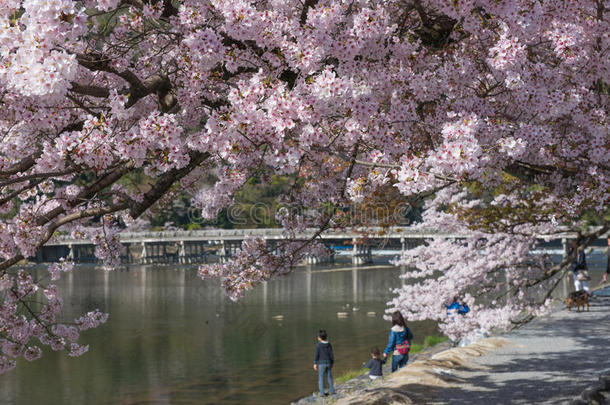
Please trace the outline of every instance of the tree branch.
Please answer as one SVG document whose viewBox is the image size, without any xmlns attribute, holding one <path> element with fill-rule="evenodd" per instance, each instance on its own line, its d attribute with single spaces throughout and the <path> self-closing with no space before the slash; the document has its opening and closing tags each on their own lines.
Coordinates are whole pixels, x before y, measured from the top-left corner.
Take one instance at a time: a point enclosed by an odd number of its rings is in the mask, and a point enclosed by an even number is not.
<svg viewBox="0 0 610 405">
<path fill-rule="evenodd" d="M 553 174 L 559 171 L 564 177 L 569 177 L 575 174 L 577 170 L 573 170 L 566 168 L 559 168 L 554 166 L 544 165 L 537 165 L 517 160 L 504 168 L 503 171 L 527 183 L 536 183 L 536 176 Z"/>
<path fill-rule="evenodd" d="M 144 194 L 142 201 L 138 203 L 132 202 L 130 209 L 130 216 L 135 219 L 143 213 L 159 199 L 163 195 L 168 191 L 175 182 L 180 180 L 209 157 L 210 157 L 210 153 L 194 152 L 189 153 L 190 161 L 188 165 L 180 169 L 173 169 L 163 174 L 160 178 L 147 193 Z"/>
<path fill-rule="evenodd" d="M 548 270 L 539 278 L 527 281 L 523 286 L 527 288 L 532 287 L 540 283 L 549 279 L 561 271 L 565 271 L 573 262 L 577 255 L 593 242 L 610 229 L 610 225 L 606 224 L 599 229 L 599 230 L 584 237 L 577 239 L 580 242 L 578 248 L 574 249 L 558 264 L 552 267 Z"/>
<path fill-rule="evenodd" d="M 308 12 L 310 8 L 315 6 L 318 2 L 318 0 L 305 0 L 300 16 L 300 25 L 302 26 L 306 25 Z"/>
<path fill-rule="evenodd" d="M 110 91 L 106 88 L 98 86 L 90 85 L 82 85 L 75 82 L 71 82 L 71 87 L 70 91 L 83 95 L 86 95 L 101 98 L 106 98 L 110 96 Z"/>
<path fill-rule="evenodd" d="M 168 100 L 166 99 L 171 89 L 171 83 L 167 77 L 159 75 L 152 75 L 143 81 L 139 79 L 137 75 L 127 69 L 123 71 L 119 71 L 110 65 L 110 60 L 102 55 L 98 54 L 77 54 L 77 60 L 81 66 L 93 71 L 104 71 L 118 76 L 130 84 L 129 97 L 126 108 L 133 106 L 136 102 L 150 94 L 157 94 L 161 105 L 163 106 L 162 110 L 166 111 L 175 105 L 175 98 Z M 98 97 L 105 93 L 102 88 L 98 88 L 89 86 L 79 87 L 80 90 L 94 94 L 89 94 Z"/>
<path fill-rule="evenodd" d="M 35 164 L 37 159 L 42 155 L 42 148 L 37 148 L 33 153 L 24 158 L 14 165 L 5 170 L 0 172 L 0 177 L 6 177 L 29 170 Z"/>
<path fill-rule="evenodd" d="M 125 164 L 125 165 L 99 179 L 89 187 L 83 190 L 72 200 L 67 203 L 68 207 L 72 208 L 85 201 L 89 201 L 96 194 L 105 188 L 113 184 L 121 178 L 125 174 L 132 170 L 133 168 L 132 164 Z M 38 218 L 36 222 L 36 226 L 42 226 L 55 218 L 65 212 L 66 209 L 62 206 L 56 208 Z"/>
</svg>

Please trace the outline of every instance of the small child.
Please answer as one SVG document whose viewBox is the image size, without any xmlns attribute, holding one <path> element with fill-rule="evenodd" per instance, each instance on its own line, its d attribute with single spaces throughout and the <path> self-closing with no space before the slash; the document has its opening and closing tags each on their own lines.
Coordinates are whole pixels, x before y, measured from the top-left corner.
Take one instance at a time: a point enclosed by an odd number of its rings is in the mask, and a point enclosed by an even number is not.
<svg viewBox="0 0 610 405">
<path fill-rule="evenodd" d="M 370 380 L 374 380 L 382 376 L 382 364 L 385 364 L 386 358 L 381 359 L 379 348 L 375 347 L 371 351 L 371 360 L 367 363 L 363 366 L 370 369 L 369 376 Z"/>
<path fill-rule="evenodd" d="M 334 363 L 334 358 L 332 346 L 328 341 L 326 330 L 320 330 L 317 337 L 318 341 L 315 349 L 314 358 L 314 364 L 313 366 L 314 370 L 318 371 L 318 380 L 319 396 L 325 396 L 324 387 L 324 376 L 326 373 L 329 391 L 330 396 L 335 394 L 331 372 L 332 367 Z"/>
</svg>

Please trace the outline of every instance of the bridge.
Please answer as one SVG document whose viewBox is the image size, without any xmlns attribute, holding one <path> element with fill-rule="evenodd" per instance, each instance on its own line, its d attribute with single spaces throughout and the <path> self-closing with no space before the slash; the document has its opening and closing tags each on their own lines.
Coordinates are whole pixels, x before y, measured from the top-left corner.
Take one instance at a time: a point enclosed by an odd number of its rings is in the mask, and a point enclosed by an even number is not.
<svg viewBox="0 0 610 405">
<path fill-rule="evenodd" d="M 120 232 L 121 243 L 162 242 L 168 242 L 214 240 L 223 241 L 242 241 L 248 238 L 261 238 L 265 240 L 283 240 L 287 238 L 287 233 L 281 228 L 263 228 L 259 229 L 218 229 L 185 231 L 181 230 L 175 231 Z M 322 232 L 318 237 L 322 239 L 348 239 L 368 237 L 376 239 L 401 238 L 410 239 L 433 238 L 441 237 L 446 238 L 462 238 L 470 235 L 443 232 L 434 230 L 422 230 L 405 227 L 393 227 L 387 228 L 373 227 L 371 228 L 353 229 L 347 230 L 333 229 Z M 69 244 L 89 244 L 89 241 L 82 239 L 75 239 L 68 236 L 57 236 L 48 241 L 47 246 Z M 294 239 L 301 240 L 309 239 L 315 235 L 317 230 L 313 228 L 309 228 L 304 231 L 294 234 Z"/>
<path fill-rule="evenodd" d="M 262 229 L 212 229 L 208 230 L 143 232 L 123 232 L 119 234 L 120 240 L 125 247 L 125 253 L 122 258 L 123 263 L 204 263 L 210 261 L 225 261 L 236 253 L 245 239 L 256 238 L 265 240 L 272 248 L 290 236 L 296 240 L 308 240 L 316 235 L 317 229 L 308 229 L 289 236 L 282 228 L 264 228 Z M 372 261 L 372 248 L 382 246 L 397 250 L 403 250 L 421 243 L 426 239 L 437 237 L 462 238 L 466 235 L 416 230 L 403 227 L 379 228 L 340 230 L 336 229 L 325 231 L 317 236 L 329 247 L 331 252 L 349 249 L 354 264 L 364 264 Z M 53 237 L 37 254 L 36 262 L 53 262 L 64 256 L 78 262 L 95 262 L 94 247 L 90 240 L 77 239 L 64 235 Z M 328 257 L 307 257 L 307 262 L 311 264 L 326 260 L 333 260 L 333 254 Z"/>
<path fill-rule="evenodd" d="M 208 230 L 144 232 L 123 232 L 119 234 L 120 240 L 125 247 L 125 251 L 121 259 L 123 263 L 204 263 L 212 261 L 224 262 L 236 253 L 244 240 L 251 238 L 265 239 L 272 249 L 282 241 L 291 238 L 297 240 L 307 240 L 316 236 L 317 229 L 309 229 L 290 235 L 280 228 L 264 228 L 262 229 L 212 229 Z M 364 264 L 372 261 L 373 249 L 385 249 L 400 252 L 424 243 L 428 239 L 440 238 L 461 239 L 471 235 L 431 230 L 400 227 L 381 228 L 333 229 L 323 232 L 317 236 L 329 249 L 331 255 L 327 257 L 307 257 L 307 263 L 312 264 L 327 260 L 334 260 L 334 253 L 344 251 L 350 255 L 353 264 Z M 89 240 L 72 238 L 65 235 L 58 235 L 53 238 L 36 253 L 35 262 L 53 262 L 64 256 L 78 263 L 95 263 L 94 246 Z M 553 235 L 556 245 L 566 251 L 569 239 L 576 235 L 566 233 Z"/>
</svg>

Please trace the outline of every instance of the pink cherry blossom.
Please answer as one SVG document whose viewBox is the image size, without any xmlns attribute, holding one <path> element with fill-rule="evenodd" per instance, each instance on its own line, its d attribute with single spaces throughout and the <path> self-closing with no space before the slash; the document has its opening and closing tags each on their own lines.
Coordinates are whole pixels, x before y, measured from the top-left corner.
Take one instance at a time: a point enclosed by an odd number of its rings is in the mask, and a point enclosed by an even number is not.
<svg viewBox="0 0 610 405">
<path fill-rule="evenodd" d="M 570 263 L 552 264 L 533 254 L 539 233 L 556 237 L 563 231 L 574 231 L 581 250 L 610 227 L 604 216 L 610 197 L 609 170 L 609 8 L 599 1 L 418 1 L 407 4 L 395 1 L 199 0 L 152 2 L 105 0 L 11 0 L 0 2 L 0 291 L 0 343 L 7 353 L 0 355 L 0 374 L 15 367 L 15 356 L 33 360 L 40 356 L 39 345 L 82 355 L 86 350 L 71 325 L 82 331 L 103 323 L 107 316 L 96 310 L 74 321 L 62 319 L 63 300 L 54 284 L 44 284 L 16 264 L 35 255 L 39 247 L 61 232 L 93 241 L 96 254 L 109 269 L 117 265 L 122 251 L 118 235 L 124 225 L 135 226 L 151 207 L 164 208 L 179 190 L 188 191 L 206 219 L 229 207 L 249 178 L 289 177 L 294 184 L 278 201 L 288 207 L 276 216 L 287 234 L 279 247 L 258 240 L 244 241 L 241 252 L 228 262 L 201 267 L 201 277 L 218 276 L 232 299 L 272 276 L 286 274 L 307 255 L 326 253 L 317 239 L 321 231 L 343 225 L 342 214 L 353 204 L 368 203 L 395 190 L 400 204 L 425 204 L 421 227 L 470 235 L 454 241 L 439 239 L 407 252 L 398 262 L 410 266 L 411 282 L 398 290 L 389 307 L 402 309 L 409 319 L 435 319 L 452 338 L 511 324 L 548 309 L 548 294 Z M 456 293 L 474 309 L 466 317 L 448 317 L 442 304 Z M 35 293 L 44 300 L 35 317 L 17 310 Z M 49 267 L 51 282 L 71 267 L 67 260 Z M 298 240 L 297 233 L 306 228 L 318 229 L 313 239 Z M 602 228 L 592 231 L 583 220 L 585 213 Z"/>
</svg>

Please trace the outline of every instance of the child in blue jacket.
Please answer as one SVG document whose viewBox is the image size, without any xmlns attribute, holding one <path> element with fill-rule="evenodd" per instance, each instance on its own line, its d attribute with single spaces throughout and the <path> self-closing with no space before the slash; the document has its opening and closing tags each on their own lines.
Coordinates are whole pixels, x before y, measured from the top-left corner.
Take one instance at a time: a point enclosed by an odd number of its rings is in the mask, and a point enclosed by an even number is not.
<svg viewBox="0 0 610 405">
<path fill-rule="evenodd" d="M 382 376 L 382 365 L 386 363 L 386 358 L 381 359 L 379 348 L 375 347 L 371 351 L 371 359 L 368 363 L 364 363 L 363 366 L 370 369 L 369 376 L 370 380 L 374 380 Z"/>
<path fill-rule="evenodd" d="M 318 376 L 319 396 L 325 396 L 324 387 L 324 376 L 326 376 L 328 382 L 329 394 L 334 395 L 335 393 L 331 371 L 334 364 L 334 355 L 332 346 L 328 341 L 328 336 L 326 330 L 320 330 L 318 334 L 318 342 L 315 349 L 314 358 L 314 364 L 313 366 L 314 370 L 318 372 Z"/>
</svg>

